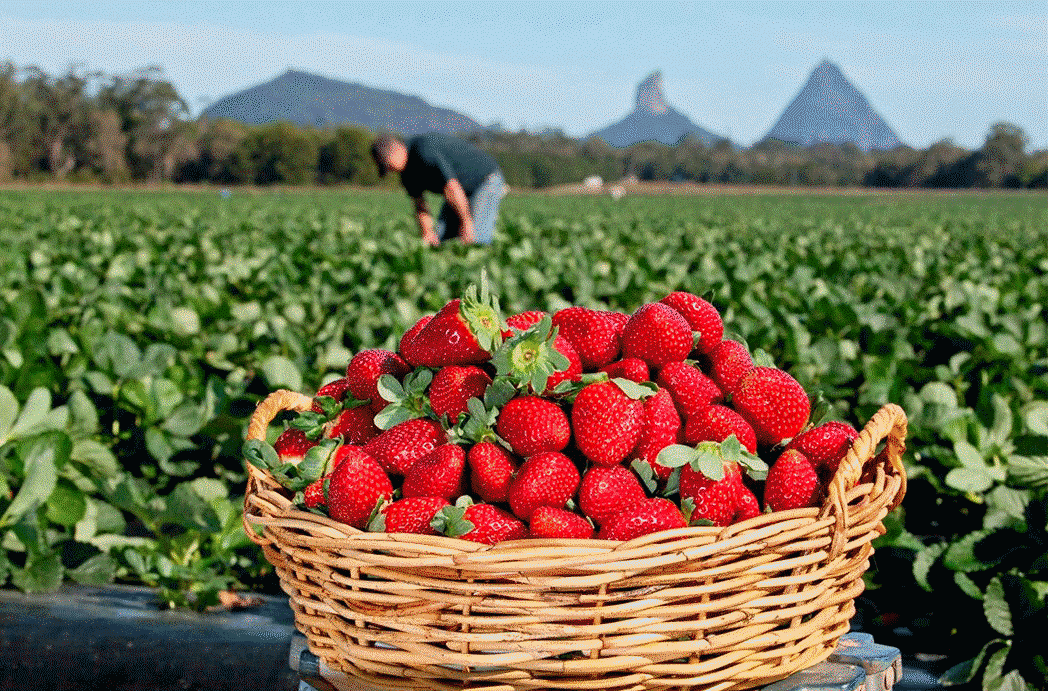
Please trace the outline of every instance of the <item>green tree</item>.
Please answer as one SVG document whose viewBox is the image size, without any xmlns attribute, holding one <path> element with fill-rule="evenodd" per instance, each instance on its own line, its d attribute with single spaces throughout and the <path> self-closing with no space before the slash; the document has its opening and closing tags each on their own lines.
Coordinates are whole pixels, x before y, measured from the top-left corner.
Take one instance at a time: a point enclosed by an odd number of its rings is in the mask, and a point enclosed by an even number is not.
<svg viewBox="0 0 1048 691">
<path fill-rule="evenodd" d="M 375 185 L 379 182 L 378 172 L 370 153 L 370 147 L 373 136 L 370 132 L 361 128 L 344 126 L 336 129 L 333 138 L 326 142 L 320 147 L 318 171 L 321 181 L 332 183 L 347 183 L 359 185 Z"/>
<path fill-rule="evenodd" d="M 113 76 L 99 92 L 98 99 L 100 107 L 115 111 L 120 118 L 122 131 L 127 137 L 127 160 L 133 176 L 139 179 L 157 180 L 170 178 L 176 167 L 180 155 L 186 155 L 185 145 L 191 134 L 187 121 L 188 107 L 173 85 L 163 77 L 162 69 L 151 65 L 128 76 Z"/>
<path fill-rule="evenodd" d="M 1028 139 L 1024 131 L 1018 126 L 1004 122 L 1000 122 L 993 125 L 979 154 L 979 159 L 976 168 L 981 174 L 984 184 L 993 187 L 1020 187 L 1025 160 L 1025 149 L 1028 143 Z"/>
<path fill-rule="evenodd" d="M 75 68 L 71 68 L 65 75 L 55 78 L 35 67 L 26 69 L 27 76 L 22 83 L 22 89 L 27 95 L 32 123 L 33 156 L 38 162 L 39 167 L 59 179 L 72 172 L 83 157 L 83 147 L 90 129 L 90 100 L 87 92 L 92 76 L 80 74 Z"/>
<path fill-rule="evenodd" d="M 275 184 L 307 184 L 315 182 L 319 148 L 317 138 L 287 122 L 277 122 L 253 128 L 240 143 L 234 156 L 233 171 L 239 181 L 262 185 Z"/>
</svg>

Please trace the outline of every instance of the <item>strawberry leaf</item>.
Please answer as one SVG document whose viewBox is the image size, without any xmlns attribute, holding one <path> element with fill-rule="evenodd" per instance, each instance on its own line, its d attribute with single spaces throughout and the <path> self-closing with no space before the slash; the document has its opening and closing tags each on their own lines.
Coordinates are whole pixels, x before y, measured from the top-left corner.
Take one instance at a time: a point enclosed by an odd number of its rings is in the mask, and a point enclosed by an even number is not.
<svg viewBox="0 0 1048 691">
<path fill-rule="evenodd" d="M 656 462 L 660 465 L 671 468 L 679 468 L 690 463 L 695 455 L 695 449 L 689 446 L 678 444 L 671 444 L 660 450 L 656 458 Z"/>
<path fill-rule="evenodd" d="M 693 515 L 695 508 L 695 503 L 693 497 L 685 497 L 681 503 L 681 511 L 686 521 L 690 526 L 691 522 L 691 516 Z"/>
<path fill-rule="evenodd" d="M 752 357 L 754 365 L 760 367 L 777 368 L 774 360 L 771 355 L 762 349 L 758 348 L 753 352 Z"/>
<path fill-rule="evenodd" d="M 658 385 L 653 382 L 648 382 L 638 383 L 624 378 L 616 377 L 610 380 L 631 399 L 638 400 L 652 396 L 658 391 Z"/>
<path fill-rule="evenodd" d="M 757 456 L 744 451 L 738 460 L 738 462 L 748 476 L 755 480 L 761 481 L 767 478 L 769 467 L 767 463 Z"/>
<path fill-rule="evenodd" d="M 484 405 L 493 410 L 501 408 L 510 400 L 515 397 L 517 392 L 516 388 L 511 381 L 503 377 L 496 376 L 485 392 L 483 401 Z"/>
<path fill-rule="evenodd" d="M 723 479 L 725 475 L 724 466 L 724 460 L 719 450 L 705 449 L 700 446 L 695 457 L 692 461 L 690 465 L 693 470 L 700 472 L 707 477 L 713 480 L 718 481 Z"/>
<path fill-rule="evenodd" d="M 281 466 L 279 456 L 271 444 L 263 440 L 254 439 L 250 439 L 244 442 L 242 449 L 242 453 L 246 460 L 254 466 L 264 470 L 271 470 Z"/>
<path fill-rule="evenodd" d="M 377 381 L 377 390 L 380 396 L 385 400 L 394 403 L 405 400 L 407 394 L 403 385 L 396 378 L 389 374 L 382 374 Z"/>
<path fill-rule="evenodd" d="M 323 424 L 330 419 L 327 415 L 310 411 L 304 411 L 297 414 L 289 423 L 289 427 L 302 431 L 309 440 L 314 441 L 320 438 L 323 433 Z M 335 401 L 332 397 L 330 400 Z"/>
<path fill-rule="evenodd" d="M 738 462 L 741 458 L 743 449 L 741 443 L 733 432 L 728 438 L 721 442 L 720 447 L 723 459 L 727 461 L 734 461 Z"/>
<path fill-rule="evenodd" d="M 325 395 L 313 398 L 313 403 L 319 407 L 324 420 L 329 420 L 337 416 L 344 406 L 333 397 Z"/>
<path fill-rule="evenodd" d="M 641 459 L 635 459 L 631 462 L 630 467 L 639 478 L 647 490 L 649 494 L 654 494 L 658 485 L 658 479 L 652 466 L 647 462 Z"/>
<path fill-rule="evenodd" d="M 464 513 L 472 501 L 467 505 L 460 505 L 462 497 L 452 506 L 446 506 L 436 513 L 430 522 L 431 527 L 439 533 L 452 537 L 459 537 L 473 531 L 475 526 L 472 522 L 464 518 Z"/>
<path fill-rule="evenodd" d="M 375 426 L 381 430 L 387 430 L 399 424 L 422 416 L 397 403 L 391 403 L 381 411 L 375 415 L 374 422 Z"/>
<path fill-rule="evenodd" d="M 433 371 L 427 368 L 420 368 L 405 376 L 403 384 L 403 390 L 407 398 L 413 399 L 421 397 L 433 379 L 434 374 Z"/>
<path fill-rule="evenodd" d="M 820 389 L 815 392 L 810 405 L 811 412 L 807 428 L 817 426 L 824 420 L 831 410 L 831 404 L 826 398 L 823 391 Z"/>
</svg>

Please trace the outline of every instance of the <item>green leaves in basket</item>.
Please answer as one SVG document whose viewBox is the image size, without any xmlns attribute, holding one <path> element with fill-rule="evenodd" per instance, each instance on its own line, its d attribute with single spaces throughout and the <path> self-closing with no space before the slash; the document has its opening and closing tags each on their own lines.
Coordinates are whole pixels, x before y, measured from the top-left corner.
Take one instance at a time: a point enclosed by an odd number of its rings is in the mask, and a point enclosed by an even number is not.
<svg viewBox="0 0 1048 691">
<path fill-rule="evenodd" d="M 702 442 L 694 447 L 680 444 L 669 445 L 659 452 L 656 462 L 664 466 L 676 469 L 687 465 L 716 481 L 724 478 L 724 462 L 734 462 L 739 464 L 749 476 L 757 480 L 763 480 L 767 477 L 768 466 L 762 459 L 744 449 L 736 436 L 732 434 L 724 442 Z"/>
<path fill-rule="evenodd" d="M 432 411 L 425 393 L 434 376 L 432 370 L 421 368 L 408 374 L 402 383 L 390 374 L 384 374 L 379 377 L 377 384 L 379 395 L 390 403 L 374 417 L 374 424 L 381 430 L 386 430 L 405 421 L 430 415 Z"/>
<path fill-rule="evenodd" d="M 339 441 L 332 439 L 324 439 L 308 450 L 302 460 L 296 464 L 282 461 L 271 444 L 262 440 L 250 439 L 243 444 L 243 454 L 246 460 L 256 467 L 266 471 L 284 487 L 294 492 L 300 491 L 327 473 L 334 450 L 338 447 Z"/>
</svg>

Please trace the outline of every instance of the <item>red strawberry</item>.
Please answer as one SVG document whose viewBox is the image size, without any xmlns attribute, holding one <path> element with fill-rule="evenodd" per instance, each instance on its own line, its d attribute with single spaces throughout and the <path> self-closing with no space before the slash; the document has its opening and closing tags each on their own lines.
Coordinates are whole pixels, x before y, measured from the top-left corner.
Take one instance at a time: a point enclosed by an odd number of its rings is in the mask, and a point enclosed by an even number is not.
<svg viewBox="0 0 1048 691">
<path fill-rule="evenodd" d="M 613 323 L 617 333 L 620 338 L 626 323 L 629 321 L 630 315 L 622 312 L 614 311 L 606 311 L 604 312 Z"/>
<path fill-rule="evenodd" d="M 404 475 L 418 459 L 424 456 L 446 442 L 446 434 L 442 427 L 435 421 L 423 418 L 416 418 L 398 424 L 383 432 L 366 444 L 363 448 L 370 455 L 374 457 L 385 471 L 392 475 Z"/>
<path fill-rule="evenodd" d="M 639 440 L 644 421 L 644 406 L 643 401 L 629 397 L 619 385 L 610 380 L 586 385 L 576 396 L 571 411 L 571 425 L 579 451 L 593 462 L 602 465 L 614 465 L 627 458 Z"/>
<path fill-rule="evenodd" d="M 460 415 L 467 411 L 467 401 L 473 397 L 482 397 L 492 379 L 483 369 L 475 366 L 464 366 L 450 365 L 442 368 L 436 372 L 430 385 L 428 394 L 431 407 L 437 417 L 447 416 L 449 422 L 453 424 L 457 422 Z"/>
<path fill-rule="evenodd" d="M 691 514 L 691 520 L 705 519 L 718 526 L 726 526 L 732 523 L 736 510 L 738 490 L 742 485 L 741 471 L 735 462 L 724 462 L 724 477 L 719 480 L 712 479 L 689 465 L 684 465 L 681 469 L 679 489 L 682 501 L 689 499 L 695 504 Z"/>
<path fill-rule="evenodd" d="M 370 516 L 380 500 L 390 498 L 393 492 L 393 488 L 389 478 L 377 461 L 361 447 L 344 445 L 337 449 L 333 460 L 335 468 L 330 474 L 328 486 L 327 499 L 330 517 L 361 529 L 365 527 Z"/>
<path fill-rule="evenodd" d="M 275 441 L 273 446 L 282 461 L 295 463 L 302 459 L 306 452 L 318 443 L 308 439 L 303 431 L 293 428 L 289 428 L 282 433 Z"/>
<path fill-rule="evenodd" d="M 792 449 L 784 452 L 769 469 L 764 490 L 764 503 L 766 508 L 775 511 L 816 506 L 819 496 L 819 482 L 817 473 L 808 459 L 799 451 Z"/>
<path fill-rule="evenodd" d="M 559 333 L 569 341 L 578 355 L 584 371 L 593 371 L 613 361 L 618 355 L 620 350 L 619 335 L 620 328 L 609 312 L 577 306 L 573 306 L 556 312 L 552 317 L 552 324 L 559 328 Z"/>
<path fill-rule="evenodd" d="M 658 464 L 656 460 L 659 452 L 668 445 L 677 443 L 681 433 L 682 423 L 671 396 L 668 390 L 660 387 L 655 395 L 644 400 L 645 420 L 638 443 L 630 456 L 641 459 L 649 464 L 659 479 L 666 479 L 671 472 L 671 468 Z"/>
<path fill-rule="evenodd" d="M 650 374 L 647 364 L 640 358 L 624 358 L 599 368 L 599 370 L 607 373 L 610 378 L 624 378 L 638 383 L 650 381 Z"/>
<path fill-rule="evenodd" d="M 319 389 L 314 397 L 314 401 L 311 408 L 313 412 L 319 413 L 323 412 L 317 399 L 323 396 L 330 396 L 340 403 L 344 400 L 350 384 L 347 378 L 343 377 L 332 381 L 324 385 Z"/>
<path fill-rule="evenodd" d="M 499 413 L 496 424 L 496 433 L 508 443 L 515 453 L 525 457 L 547 451 L 559 451 L 565 448 L 570 440 L 571 428 L 567 417 L 563 410 L 554 402 L 534 396 L 521 396 L 510 400 L 504 405 Z"/>
<path fill-rule="evenodd" d="M 627 541 L 645 535 L 670 529 L 686 527 L 687 523 L 679 508 L 670 500 L 660 497 L 643 499 L 634 503 L 613 517 L 609 522 L 602 526 L 597 536 L 597 539 Z"/>
<path fill-rule="evenodd" d="M 681 417 L 685 420 L 709 405 L 723 400 L 723 393 L 719 387 L 696 367 L 686 362 L 672 362 L 661 368 L 656 379 L 657 383 L 668 390 Z"/>
<path fill-rule="evenodd" d="M 635 502 L 646 498 L 646 493 L 637 477 L 632 471 L 621 465 L 611 466 L 591 466 L 583 476 L 579 487 L 578 498 L 580 510 L 596 524 L 603 525 L 615 515 Z"/>
<path fill-rule="evenodd" d="M 316 508 L 320 506 L 326 505 L 326 500 L 324 487 L 327 477 L 322 477 L 309 484 L 303 491 L 304 499 L 304 503 L 307 508 Z"/>
<path fill-rule="evenodd" d="M 686 360 L 693 347 L 692 330 L 686 319 L 676 310 L 669 306 L 661 303 L 650 303 L 642 306 L 632 315 L 624 327 L 621 336 L 622 357 L 636 357 L 657 368 L 668 363 Z"/>
<path fill-rule="evenodd" d="M 368 525 L 368 530 L 374 532 L 401 533 L 409 533 L 431 535 L 438 534 L 431 524 L 435 515 L 444 507 L 450 505 L 443 497 L 433 497 L 423 496 L 404 498 L 384 505 Z"/>
<path fill-rule="evenodd" d="M 379 435 L 381 431 L 374 425 L 374 414 L 369 406 L 363 405 L 343 410 L 324 434 L 329 438 L 342 437 L 347 444 L 362 445 Z"/>
<path fill-rule="evenodd" d="M 530 537 L 537 538 L 565 538 L 588 539 L 593 537 L 594 531 L 593 526 L 585 517 L 562 508 L 547 506 L 540 506 L 533 512 L 529 526 Z"/>
<path fill-rule="evenodd" d="M 756 496 L 751 489 L 743 484 L 737 488 L 737 492 L 735 513 L 732 522 L 735 523 L 755 517 L 761 514 L 760 504 Z"/>
<path fill-rule="evenodd" d="M 509 489 L 509 503 L 513 514 L 524 520 L 530 520 L 533 511 L 539 506 L 550 506 L 563 507 L 574 494 L 580 482 L 580 475 L 574 463 L 566 456 L 557 452 L 544 452 L 529 457 L 521 466 Z"/>
<path fill-rule="evenodd" d="M 580 358 L 569 340 L 558 333 L 554 340 L 553 345 L 554 349 L 567 358 L 569 362 L 568 368 L 555 372 L 549 376 L 546 386 L 546 391 L 548 392 L 555 388 L 558 384 L 564 381 L 574 381 L 578 379 L 582 373 L 582 366 Z"/>
<path fill-rule="evenodd" d="M 734 434 L 744 448 L 754 455 L 757 451 L 756 435 L 752 427 L 741 415 L 731 408 L 722 405 L 712 404 L 690 416 L 686 422 L 684 428 L 683 436 L 685 444 L 694 445 L 704 441 L 721 442 L 727 439 L 730 435 Z"/>
<path fill-rule="evenodd" d="M 733 394 L 732 405 L 754 428 L 758 443 L 773 445 L 798 434 L 806 425 L 810 412 L 810 403 L 804 388 L 791 376 L 780 369 L 768 367 L 754 367 L 740 379 Z"/>
<path fill-rule="evenodd" d="M 491 504 L 474 504 L 467 507 L 455 506 L 444 507 L 434 518 L 434 524 L 438 531 L 448 536 L 490 545 L 506 540 L 526 538 L 528 534 L 526 525 L 514 516 Z"/>
<path fill-rule="evenodd" d="M 751 355 L 742 343 L 732 340 L 723 340 L 708 353 L 709 370 L 710 376 L 722 391 L 727 394 L 732 393 L 738 382 L 754 365 Z"/>
<path fill-rule="evenodd" d="M 416 461 L 406 473 L 402 488 L 402 496 L 407 497 L 434 496 L 451 500 L 464 493 L 465 450 L 455 444 L 443 444 Z"/>
<path fill-rule="evenodd" d="M 471 484 L 474 492 L 486 502 L 508 502 L 509 487 L 518 465 L 511 455 L 502 447 L 490 442 L 480 442 L 471 447 L 467 456 L 467 461 L 471 471 Z"/>
<path fill-rule="evenodd" d="M 372 411 L 378 413 L 390 402 L 383 400 L 378 392 L 377 381 L 382 374 L 389 374 L 400 380 L 411 371 L 411 367 L 397 354 L 385 349 L 367 349 L 359 352 L 351 359 L 346 372 L 347 386 L 349 393 L 358 400 L 370 400 Z"/>
<path fill-rule="evenodd" d="M 532 310 L 512 315 L 506 319 L 507 326 L 512 328 L 503 331 L 503 338 L 508 339 L 514 335 L 513 329 L 523 331 L 542 320 L 548 314 L 540 310 Z"/>
<path fill-rule="evenodd" d="M 851 426 L 843 422 L 830 421 L 803 432 L 792 439 L 785 449 L 795 449 L 799 451 L 817 468 L 825 468 L 828 473 L 835 473 L 841 461 L 850 449 L 853 443 L 859 436 L 857 431 Z"/>
<path fill-rule="evenodd" d="M 405 346 L 411 342 L 418 333 L 433 318 L 433 315 L 426 315 L 422 317 L 410 328 L 402 335 L 398 345 L 398 352 L 403 353 Z"/>
<path fill-rule="evenodd" d="M 464 298 L 453 299 L 438 311 L 434 316 L 402 349 L 403 358 L 414 366 L 435 367 L 454 365 L 480 364 L 489 360 L 493 351 L 502 343 L 502 325 L 496 303 L 487 296 L 477 299 L 475 288 L 471 287 Z"/>
<path fill-rule="evenodd" d="M 692 331 L 697 332 L 700 336 L 697 346 L 700 352 L 708 353 L 721 342 L 724 330 L 722 318 L 717 310 L 712 304 L 700 297 L 687 292 L 675 291 L 663 298 L 660 302 L 669 305 L 682 314 L 691 327 Z"/>
</svg>

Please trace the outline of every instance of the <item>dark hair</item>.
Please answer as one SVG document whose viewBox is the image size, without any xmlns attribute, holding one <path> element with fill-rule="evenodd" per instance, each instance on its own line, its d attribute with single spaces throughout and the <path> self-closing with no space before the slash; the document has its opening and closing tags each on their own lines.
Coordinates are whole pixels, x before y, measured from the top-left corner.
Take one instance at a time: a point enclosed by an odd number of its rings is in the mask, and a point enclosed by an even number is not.
<svg viewBox="0 0 1048 691">
<path fill-rule="evenodd" d="M 389 135 L 379 135 L 373 142 L 371 146 L 371 154 L 378 168 L 379 174 L 383 177 L 387 174 L 388 170 L 386 163 L 393 150 L 395 145 L 400 141 L 397 137 Z"/>
</svg>

